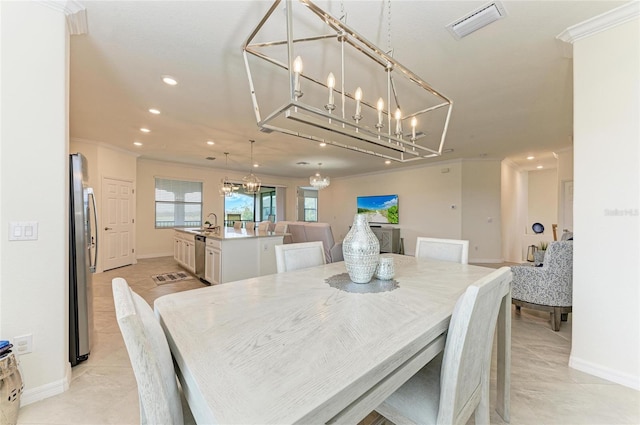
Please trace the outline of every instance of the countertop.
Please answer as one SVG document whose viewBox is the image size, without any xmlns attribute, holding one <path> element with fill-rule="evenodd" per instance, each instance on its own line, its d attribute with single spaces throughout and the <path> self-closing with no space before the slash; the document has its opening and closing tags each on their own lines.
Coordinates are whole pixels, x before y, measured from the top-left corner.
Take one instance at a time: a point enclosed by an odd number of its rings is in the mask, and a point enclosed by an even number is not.
<svg viewBox="0 0 640 425">
<path fill-rule="evenodd" d="M 285 236 L 287 233 L 264 232 L 256 230 L 252 232 L 252 231 L 245 229 L 241 229 L 237 230 L 230 227 L 225 227 L 221 233 L 216 233 L 198 228 L 174 228 L 174 230 L 189 234 L 206 236 L 206 238 L 221 240 L 228 240 L 248 238 L 257 238 Z"/>
</svg>

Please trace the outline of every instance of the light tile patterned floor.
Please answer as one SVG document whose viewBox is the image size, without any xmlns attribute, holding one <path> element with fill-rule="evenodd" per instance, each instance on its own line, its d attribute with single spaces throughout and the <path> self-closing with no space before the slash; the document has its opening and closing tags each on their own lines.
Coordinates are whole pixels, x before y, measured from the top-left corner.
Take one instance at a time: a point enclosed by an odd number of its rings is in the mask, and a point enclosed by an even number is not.
<svg viewBox="0 0 640 425">
<path fill-rule="evenodd" d="M 564 424 L 640 424 L 640 392 L 629 389 L 572 369 L 567 366 L 571 341 L 571 321 L 563 323 L 559 332 L 552 332 L 548 317 L 540 312 L 522 309 L 522 314 L 513 314 L 512 331 L 512 348 L 511 425 Z M 152 275 L 181 270 L 171 257 L 141 260 L 135 265 L 109 271 L 94 276 L 95 339 L 92 352 L 88 360 L 73 368 L 73 379 L 67 392 L 24 407 L 19 411 L 18 424 L 139 424 L 138 399 L 136 385 L 126 351 L 115 318 L 110 279 L 123 276 L 133 288 L 151 304 L 158 297 L 169 293 L 201 287 L 202 283 L 194 279 L 158 286 L 151 280 Z M 386 422 L 373 413 L 362 421 L 360 425 L 379 425 Z M 502 419 L 493 411 L 491 418 L 493 424 L 503 424 Z M 492 388 L 495 392 L 495 375 L 492 379 Z M 495 393 L 492 393 L 492 405 L 495 405 Z"/>
</svg>

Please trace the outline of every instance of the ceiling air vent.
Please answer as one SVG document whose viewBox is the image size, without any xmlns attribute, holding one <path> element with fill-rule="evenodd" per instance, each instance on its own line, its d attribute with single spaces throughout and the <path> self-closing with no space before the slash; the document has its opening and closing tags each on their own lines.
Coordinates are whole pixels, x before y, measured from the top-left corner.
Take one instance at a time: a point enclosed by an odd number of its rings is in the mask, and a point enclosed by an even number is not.
<svg viewBox="0 0 640 425">
<path fill-rule="evenodd" d="M 460 39 L 495 21 L 500 19 L 506 16 L 506 11 L 502 3 L 496 1 L 485 5 L 446 26 L 446 27 L 456 39 Z"/>
</svg>

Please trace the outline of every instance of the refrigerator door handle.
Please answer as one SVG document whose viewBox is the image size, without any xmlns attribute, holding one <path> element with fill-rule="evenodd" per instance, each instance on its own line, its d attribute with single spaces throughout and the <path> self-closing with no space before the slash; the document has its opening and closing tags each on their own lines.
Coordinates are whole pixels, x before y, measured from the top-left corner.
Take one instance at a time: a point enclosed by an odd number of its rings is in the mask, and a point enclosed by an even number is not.
<svg viewBox="0 0 640 425">
<path fill-rule="evenodd" d="M 92 188 L 88 187 L 87 191 L 90 196 L 92 201 L 93 211 L 93 220 L 96 227 L 94 257 L 89 259 L 90 262 L 89 267 L 91 273 L 95 273 L 97 264 L 98 254 L 98 245 L 99 247 L 98 238 L 97 224 L 98 226 L 97 217 L 96 202 L 94 193 Z M 91 235 L 91 241 L 94 242 L 94 237 Z M 89 231 L 91 231 L 91 226 L 89 226 Z"/>
</svg>

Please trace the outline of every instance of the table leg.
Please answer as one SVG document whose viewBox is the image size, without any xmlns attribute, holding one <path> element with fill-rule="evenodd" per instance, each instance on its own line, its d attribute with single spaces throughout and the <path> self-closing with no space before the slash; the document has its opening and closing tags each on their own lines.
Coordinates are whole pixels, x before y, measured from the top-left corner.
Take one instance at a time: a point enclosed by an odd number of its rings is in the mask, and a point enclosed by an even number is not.
<svg viewBox="0 0 640 425">
<path fill-rule="evenodd" d="M 498 317 L 497 366 L 497 402 L 496 411 L 506 422 L 510 422 L 510 386 L 511 364 L 511 289 L 502 299 Z"/>
</svg>

